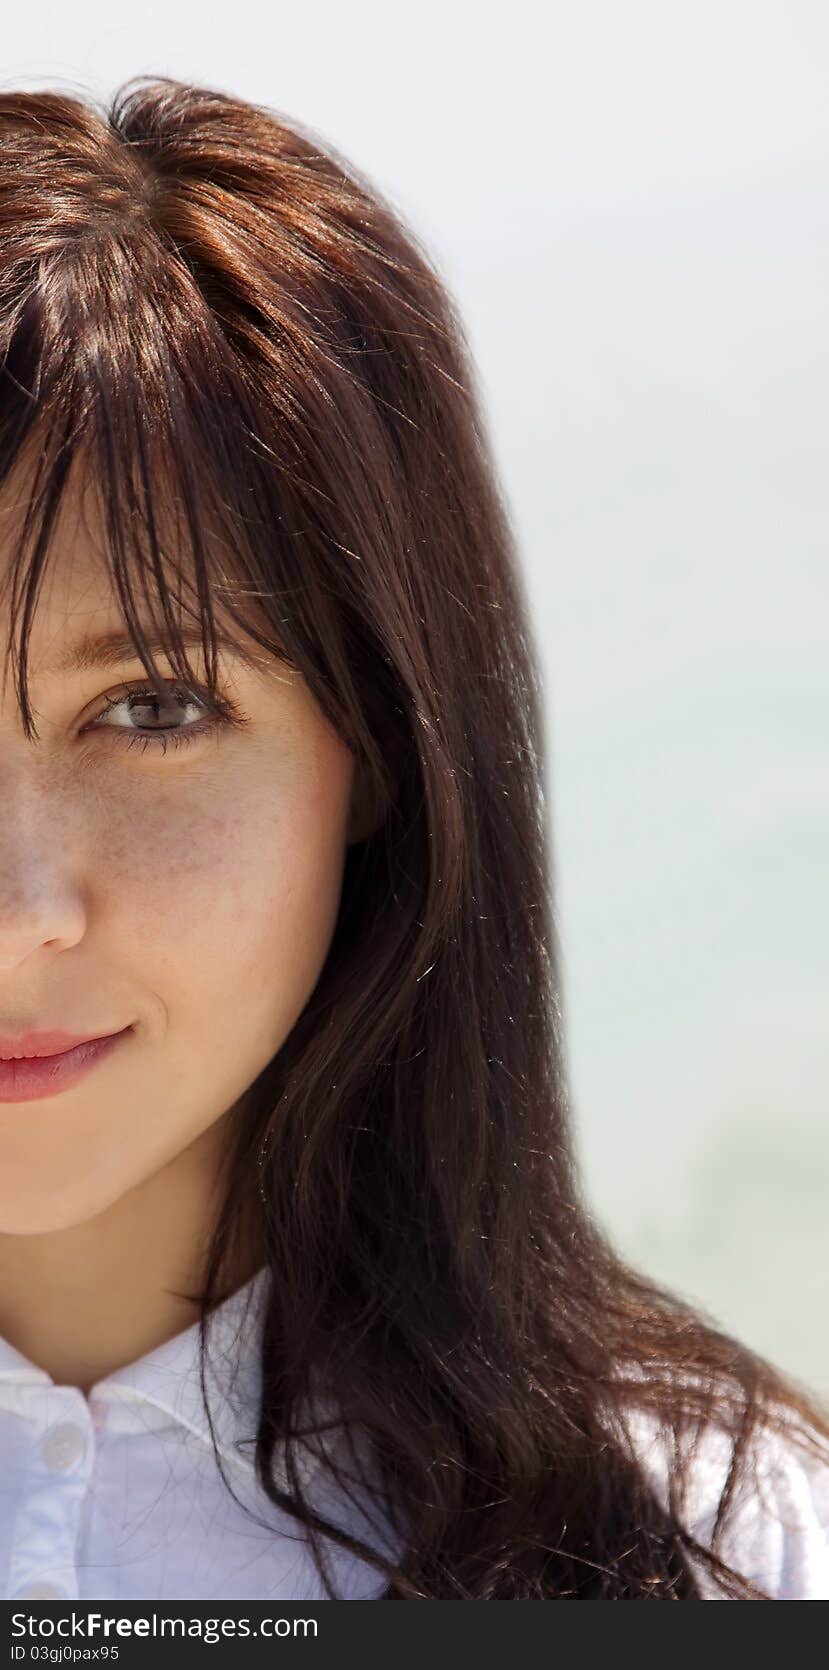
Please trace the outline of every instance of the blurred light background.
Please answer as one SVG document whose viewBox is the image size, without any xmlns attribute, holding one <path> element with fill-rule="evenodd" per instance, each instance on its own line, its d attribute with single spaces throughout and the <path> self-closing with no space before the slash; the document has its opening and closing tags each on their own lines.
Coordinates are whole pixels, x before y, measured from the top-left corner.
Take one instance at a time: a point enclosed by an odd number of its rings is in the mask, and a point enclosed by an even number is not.
<svg viewBox="0 0 829 1670">
<path fill-rule="evenodd" d="M 168 73 L 263 103 L 319 133 L 372 178 L 426 245 L 460 307 L 477 364 L 501 478 L 520 544 L 546 688 L 550 810 L 572 1098 L 587 1196 L 622 1251 L 811 1386 L 829 1394 L 829 1044 L 826 1024 L 829 665 L 826 658 L 829 396 L 829 10 L 810 0 L 552 0 L 484 8 L 465 0 L 400 9 L 372 0 L 302 6 L 145 1 L 133 21 L 117 21 L 103 0 L 13 9 L 5 17 L 0 79 L 5 87 L 56 86 L 106 97 L 133 74 Z"/>
</svg>

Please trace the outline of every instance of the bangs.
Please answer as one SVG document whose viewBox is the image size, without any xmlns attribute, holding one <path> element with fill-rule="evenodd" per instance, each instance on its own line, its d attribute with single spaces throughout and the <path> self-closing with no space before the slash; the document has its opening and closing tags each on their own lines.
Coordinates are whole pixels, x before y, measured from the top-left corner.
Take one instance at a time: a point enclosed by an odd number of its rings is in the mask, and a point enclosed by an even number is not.
<svg viewBox="0 0 829 1670">
<path fill-rule="evenodd" d="M 218 659 L 223 642 L 259 671 L 275 661 L 313 674 L 307 575 L 299 576 L 279 462 L 259 432 L 257 417 L 226 343 L 195 286 L 169 263 L 148 261 L 146 228 L 139 239 L 122 234 L 61 261 L 28 297 L 6 339 L 0 387 L 0 600 L 10 624 L 4 659 L 3 690 L 11 670 L 26 738 L 38 737 L 29 697 L 28 652 L 35 611 L 69 500 L 75 501 L 101 559 L 115 604 L 149 680 L 160 692 L 165 682 L 150 645 L 162 646 L 178 679 L 205 684 L 212 699 L 218 699 Z M 204 664 L 196 673 L 187 646 L 200 648 Z M 334 706 L 328 716 L 340 726 L 343 717 Z"/>
</svg>

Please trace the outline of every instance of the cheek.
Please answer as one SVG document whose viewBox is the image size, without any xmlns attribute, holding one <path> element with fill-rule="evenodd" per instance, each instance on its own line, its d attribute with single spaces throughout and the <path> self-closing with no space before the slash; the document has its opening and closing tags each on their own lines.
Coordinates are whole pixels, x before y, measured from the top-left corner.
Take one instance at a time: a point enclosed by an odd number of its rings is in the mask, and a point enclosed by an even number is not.
<svg viewBox="0 0 829 1670">
<path fill-rule="evenodd" d="M 136 852 L 134 814 L 121 826 L 109 823 L 107 872 L 110 909 L 118 913 L 118 939 L 134 948 L 133 974 L 140 984 L 153 989 L 171 1027 L 189 1016 L 202 1030 L 207 1021 L 221 1031 L 229 1012 L 239 1024 L 241 1005 L 245 1006 L 244 1025 L 257 1035 L 264 1029 L 268 1053 L 273 1053 L 308 998 L 323 965 L 336 920 L 342 884 L 348 802 L 352 771 L 351 756 L 340 744 L 268 770 L 254 760 L 209 781 L 182 783 L 141 815 L 141 852 Z"/>
</svg>

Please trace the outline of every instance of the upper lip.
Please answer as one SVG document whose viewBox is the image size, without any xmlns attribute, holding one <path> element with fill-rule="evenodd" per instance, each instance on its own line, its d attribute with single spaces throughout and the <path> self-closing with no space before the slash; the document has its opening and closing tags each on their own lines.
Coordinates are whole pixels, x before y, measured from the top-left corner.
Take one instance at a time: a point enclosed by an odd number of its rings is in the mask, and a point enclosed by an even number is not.
<svg viewBox="0 0 829 1670">
<path fill-rule="evenodd" d="M 33 1030 L 16 1035 L 0 1034 L 0 1060 L 46 1057 L 64 1053 L 84 1043 L 114 1035 L 111 1031 L 99 1032 L 94 1034 L 74 1035 L 61 1030 L 37 1031 Z"/>
</svg>

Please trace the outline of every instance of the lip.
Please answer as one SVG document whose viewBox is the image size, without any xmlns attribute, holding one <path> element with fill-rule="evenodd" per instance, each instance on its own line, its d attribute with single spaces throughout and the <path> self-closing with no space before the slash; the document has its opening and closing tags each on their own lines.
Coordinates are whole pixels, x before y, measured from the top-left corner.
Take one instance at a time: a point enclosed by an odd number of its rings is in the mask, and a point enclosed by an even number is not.
<svg viewBox="0 0 829 1670">
<path fill-rule="evenodd" d="M 54 1096 L 76 1084 L 133 1031 L 131 1025 L 117 1033 L 74 1041 L 70 1035 L 60 1032 L 24 1034 L 18 1040 L 0 1039 L 0 1103 L 29 1101 Z M 1 1056 L 5 1048 L 32 1052 L 5 1059 Z"/>
<path fill-rule="evenodd" d="M 74 1049 L 79 1046 L 114 1034 L 75 1035 L 60 1029 L 46 1030 L 30 1030 L 13 1036 L 0 1033 L 0 1060 L 51 1057 Z"/>
</svg>

